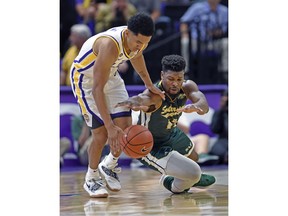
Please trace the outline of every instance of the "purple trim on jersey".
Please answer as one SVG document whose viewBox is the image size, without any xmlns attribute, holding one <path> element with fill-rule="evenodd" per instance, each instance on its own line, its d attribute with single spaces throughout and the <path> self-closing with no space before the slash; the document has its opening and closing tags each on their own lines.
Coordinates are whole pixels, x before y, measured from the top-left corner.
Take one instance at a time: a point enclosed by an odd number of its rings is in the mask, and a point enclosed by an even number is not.
<svg viewBox="0 0 288 216">
<path fill-rule="evenodd" d="M 92 111 L 91 115 L 92 113 L 93 118 L 97 120 L 97 121 L 101 123 L 101 125 L 104 125 L 104 123 L 102 119 L 99 118 L 101 117 L 99 117 L 94 113 Z M 92 121 L 92 128 L 93 126 L 93 119 Z"/>
<path fill-rule="evenodd" d="M 77 72 L 81 72 L 88 69 L 94 65 L 95 61 L 93 61 L 93 62 L 88 65 L 88 66 L 85 67 L 77 70 L 79 71 Z"/>
<path fill-rule="evenodd" d="M 112 37 L 114 36 L 108 35 L 102 35 L 105 36 L 113 38 L 118 45 L 120 49 L 120 45 L 116 39 L 117 38 Z"/>
<path fill-rule="evenodd" d="M 82 73 L 79 78 L 79 85 L 78 83 L 79 87 L 80 91 L 81 90 L 83 96 L 84 92 L 82 89 L 82 83 L 84 75 Z M 79 106 L 80 108 L 81 113 L 83 113 L 82 110 L 81 106 Z M 76 94 L 77 102 L 78 100 L 78 95 Z"/>
<path fill-rule="evenodd" d="M 124 111 L 119 113 L 111 114 L 110 114 L 113 120 L 115 118 L 122 117 L 131 116 L 131 110 L 129 111 Z"/>
<path fill-rule="evenodd" d="M 75 92 L 75 89 L 74 78 L 75 66 L 72 70 L 72 71 L 70 75 L 73 82 L 72 83 L 73 92 Z"/>
<path fill-rule="evenodd" d="M 84 103 L 86 108 L 91 115 L 96 119 L 101 122 L 104 123 L 89 107 L 85 97 L 85 93 L 82 88 L 82 83 L 84 75 L 82 73 L 80 76 L 79 83 L 79 87 L 81 91 L 82 95 L 82 99 Z M 81 112 L 82 114 L 82 109 Z M 80 107 L 81 109 L 81 106 Z"/>
<path fill-rule="evenodd" d="M 129 59 L 129 56 L 127 56 L 125 51 L 124 50 L 124 45 L 123 43 L 122 50 L 122 51 L 126 57 L 127 58 Z M 120 37 L 121 35 L 121 41 L 123 41 L 123 37 L 122 39 L 123 31 L 125 30 L 124 28 L 121 32 Z"/>
<path fill-rule="evenodd" d="M 85 58 L 92 52 L 94 51 L 92 49 L 90 50 L 83 55 L 79 60 L 74 60 L 74 63 L 79 63 Z"/>
</svg>

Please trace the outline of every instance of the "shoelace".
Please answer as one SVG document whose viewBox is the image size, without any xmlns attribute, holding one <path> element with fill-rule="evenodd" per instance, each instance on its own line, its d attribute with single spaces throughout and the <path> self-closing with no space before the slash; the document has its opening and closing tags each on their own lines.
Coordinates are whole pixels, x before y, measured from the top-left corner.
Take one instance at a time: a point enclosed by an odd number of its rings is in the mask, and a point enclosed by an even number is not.
<svg viewBox="0 0 288 216">
<path fill-rule="evenodd" d="M 89 180 L 92 181 L 94 183 L 94 187 L 93 185 L 94 188 L 97 184 L 103 187 L 106 187 L 106 182 L 105 181 L 101 179 L 96 180 L 94 179 Z"/>
<path fill-rule="evenodd" d="M 121 170 L 121 167 L 117 167 L 118 165 L 118 163 L 114 164 L 116 165 L 110 164 L 106 167 L 111 170 L 115 173 L 117 173 L 117 174 L 121 172 L 122 168 Z"/>
<path fill-rule="evenodd" d="M 94 184 L 89 186 L 86 182 L 87 187 L 88 185 L 89 190 L 93 192 L 97 191 L 100 187 L 106 187 L 106 185 L 105 181 L 101 180 L 103 179 L 94 180 L 96 179 L 92 179 L 88 181 L 93 183 Z"/>
</svg>

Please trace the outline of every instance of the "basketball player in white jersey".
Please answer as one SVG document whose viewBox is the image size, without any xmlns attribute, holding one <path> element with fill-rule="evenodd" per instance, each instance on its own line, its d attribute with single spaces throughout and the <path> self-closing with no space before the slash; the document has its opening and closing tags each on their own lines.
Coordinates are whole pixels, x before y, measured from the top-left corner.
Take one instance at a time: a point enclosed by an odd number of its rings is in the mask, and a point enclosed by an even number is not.
<svg viewBox="0 0 288 216">
<path fill-rule="evenodd" d="M 129 19 L 127 26 L 116 27 L 90 37 L 83 45 L 71 68 L 71 84 L 73 91 L 81 110 L 83 116 L 92 133 L 93 140 L 88 151 L 89 161 L 88 169 L 85 178 L 84 189 L 89 193 L 90 197 L 107 197 L 108 193 L 107 188 L 112 191 L 119 191 L 121 187 L 117 173 L 121 172 L 117 162 L 121 152 L 117 137 L 124 134 L 123 130 L 132 124 L 131 115 L 131 110 L 126 107 L 121 107 L 115 108 L 115 104 L 128 99 L 128 94 L 123 81 L 117 70 L 119 65 L 124 61 L 129 60 L 134 68 L 150 91 L 159 95 L 164 99 L 164 93 L 153 85 L 147 70 L 142 52 L 147 46 L 151 38 L 154 31 L 154 24 L 149 15 L 139 13 Z M 110 154 L 99 164 L 103 148 L 107 141 L 110 145 Z"/>
</svg>

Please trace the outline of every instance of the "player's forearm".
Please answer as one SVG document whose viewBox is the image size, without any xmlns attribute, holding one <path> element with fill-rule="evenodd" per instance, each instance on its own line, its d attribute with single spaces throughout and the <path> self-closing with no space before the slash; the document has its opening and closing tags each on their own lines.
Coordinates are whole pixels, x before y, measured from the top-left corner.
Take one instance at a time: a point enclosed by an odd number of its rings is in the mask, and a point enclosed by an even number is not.
<svg viewBox="0 0 288 216">
<path fill-rule="evenodd" d="M 135 59 L 131 59 L 130 61 L 132 65 L 135 70 L 139 75 L 143 81 L 147 88 L 153 85 L 152 80 L 151 82 L 150 76 L 146 67 L 145 61 L 143 55 L 141 55 Z"/>
<path fill-rule="evenodd" d="M 142 100 L 140 96 L 133 96 L 129 98 L 128 101 L 129 102 L 131 102 L 133 104 L 137 104 L 142 105 Z"/>
<path fill-rule="evenodd" d="M 209 107 L 207 102 L 206 100 L 201 98 L 202 99 L 200 99 L 195 103 L 193 104 L 196 106 L 202 109 L 204 111 L 202 112 L 196 112 L 201 115 L 205 114 L 209 111 Z"/>
<path fill-rule="evenodd" d="M 205 96 L 202 92 L 198 91 L 196 92 L 195 92 L 191 94 L 189 99 L 190 99 L 195 106 L 199 107 L 202 111 L 203 112 L 196 112 L 201 115 L 206 114 L 209 110 L 209 106 Z"/>
</svg>

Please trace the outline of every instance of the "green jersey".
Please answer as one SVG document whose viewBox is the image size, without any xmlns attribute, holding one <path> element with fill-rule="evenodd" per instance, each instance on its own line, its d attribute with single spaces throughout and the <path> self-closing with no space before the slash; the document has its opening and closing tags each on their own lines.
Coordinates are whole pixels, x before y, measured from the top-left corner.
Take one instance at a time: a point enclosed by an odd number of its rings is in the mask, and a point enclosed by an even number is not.
<svg viewBox="0 0 288 216">
<path fill-rule="evenodd" d="M 161 106 L 156 110 L 150 113 L 146 113 L 142 112 L 139 117 L 138 124 L 141 124 L 147 127 L 151 132 L 155 142 L 164 141 L 169 139 L 171 135 L 175 130 L 177 126 L 177 123 L 182 113 L 177 111 L 177 109 L 182 107 L 186 105 L 187 98 L 182 88 L 179 93 L 175 95 L 170 95 L 166 94 L 165 100 L 163 101 Z M 156 85 L 159 89 L 164 90 L 160 81 Z"/>
</svg>

